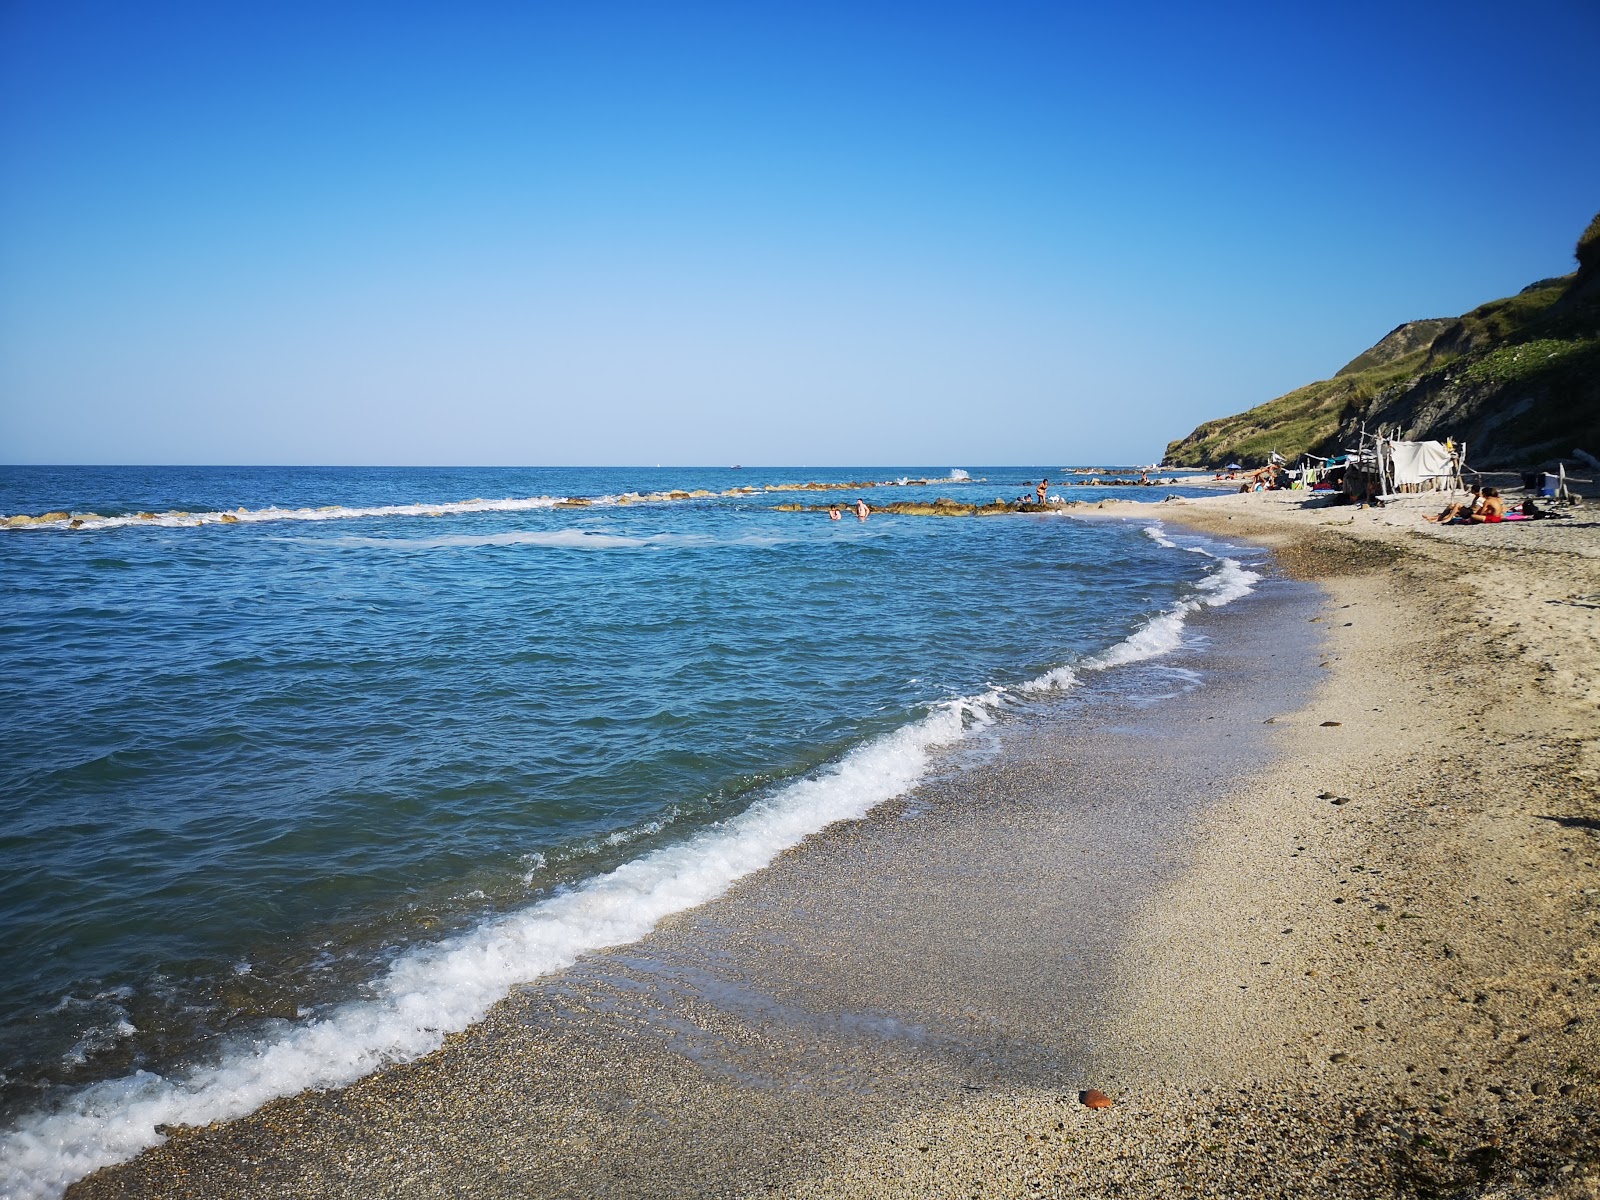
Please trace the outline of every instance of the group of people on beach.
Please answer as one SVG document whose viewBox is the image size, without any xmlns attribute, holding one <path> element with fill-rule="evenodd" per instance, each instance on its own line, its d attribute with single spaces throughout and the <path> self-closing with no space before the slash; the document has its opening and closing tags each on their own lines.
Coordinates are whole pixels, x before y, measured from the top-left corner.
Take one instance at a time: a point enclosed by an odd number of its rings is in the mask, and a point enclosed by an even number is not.
<svg viewBox="0 0 1600 1200">
<path fill-rule="evenodd" d="M 1276 463 L 1270 463 L 1250 473 L 1248 482 L 1242 483 L 1238 491 L 1243 492 L 1281 490 L 1285 483 L 1285 473 Z M 1228 479 L 1237 478 L 1232 473 Z"/>
<path fill-rule="evenodd" d="M 1437 515 L 1424 515 L 1424 520 L 1444 524 L 1470 524 L 1499 523 L 1505 518 L 1505 504 L 1495 487 L 1474 487 L 1467 500 L 1450 504 Z"/>
<path fill-rule="evenodd" d="M 1438 514 L 1424 514 L 1424 520 L 1442 524 L 1480 524 L 1499 523 L 1506 520 L 1545 519 L 1561 515 L 1538 508 L 1531 497 L 1524 499 L 1516 511 L 1508 512 L 1498 489 L 1491 487 L 1473 487 L 1467 500 L 1451 503 Z"/>
</svg>

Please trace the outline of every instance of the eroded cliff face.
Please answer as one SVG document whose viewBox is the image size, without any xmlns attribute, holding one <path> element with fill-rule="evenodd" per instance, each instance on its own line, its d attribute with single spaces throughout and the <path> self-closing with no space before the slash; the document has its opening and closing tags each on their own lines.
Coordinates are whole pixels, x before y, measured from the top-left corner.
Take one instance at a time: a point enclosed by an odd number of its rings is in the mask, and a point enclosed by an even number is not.
<svg viewBox="0 0 1600 1200">
<path fill-rule="evenodd" d="M 1433 318 L 1408 322 L 1399 326 L 1336 373 L 1335 378 L 1363 373 L 1369 369 L 1393 364 L 1431 346 L 1436 338 L 1456 321 L 1452 318 Z"/>
<path fill-rule="evenodd" d="M 1578 272 L 1537 282 L 1514 296 L 1487 303 L 1458 318 L 1416 320 L 1398 327 L 1328 380 L 1316 382 L 1238 415 L 1208 422 L 1167 447 L 1168 463 L 1200 467 L 1234 459 L 1251 464 L 1262 462 L 1273 450 L 1292 458 L 1304 452 L 1336 453 L 1353 444 L 1361 428 L 1384 427 L 1405 438 L 1466 441 L 1473 464 L 1482 467 L 1531 464 L 1570 454 L 1576 447 L 1600 454 L 1600 218 L 1598 214 L 1577 244 Z"/>
</svg>

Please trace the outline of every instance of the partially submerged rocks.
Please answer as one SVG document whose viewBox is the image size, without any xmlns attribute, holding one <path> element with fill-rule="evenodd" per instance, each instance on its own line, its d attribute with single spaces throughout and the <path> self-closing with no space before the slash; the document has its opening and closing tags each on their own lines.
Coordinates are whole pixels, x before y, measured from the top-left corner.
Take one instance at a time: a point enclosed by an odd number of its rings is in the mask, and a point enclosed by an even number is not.
<svg viewBox="0 0 1600 1200">
<path fill-rule="evenodd" d="M 66 522 L 72 519 L 72 514 L 65 511 L 53 511 L 35 516 L 24 514 L 15 515 L 4 518 L 4 523 L 7 528 L 23 528 L 31 526 Z"/>
<path fill-rule="evenodd" d="M 1007 502 L 999 498 L 990 503 L 968 504 L 942 497 L 931 501 L 909 501 L 867 506 L 870 512 L 918 516 L 981 516 L 1014 513 L 1049 513 L 1063 511 L 1083 502 L 1052 502 L 1043 505 L 1031 502 Z M 774 505 L 774 511 L 789 512 L 827 512 L 836 505 L 805 505 L 798 503 Z"/>
</svg>

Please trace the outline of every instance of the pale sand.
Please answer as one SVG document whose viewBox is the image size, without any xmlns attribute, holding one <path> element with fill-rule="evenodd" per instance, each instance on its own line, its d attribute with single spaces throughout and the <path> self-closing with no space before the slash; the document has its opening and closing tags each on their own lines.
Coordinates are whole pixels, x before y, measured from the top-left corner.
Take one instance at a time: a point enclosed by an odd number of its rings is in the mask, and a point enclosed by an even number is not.
<svg viewBox="0 0 1600 1200">
<path fill-rule="evenodd" d="M 563 979 L 520 993 L 438 1054 L 336 1093 L 281 1102 L 242 1122 L 194 1135 L 85 1183 L 83 1195 L 299 1195 L 1296 1196 L 1600 1194 L 1600 955 L 1600 809 L 1595 742 L 1600 665 L 1600 537 L 1592 523 L 1437 531 L 1398 510 L 1301 512 L 1292 492 L 1102 509 L 1273 542 L 1290 570 L 1319 581 L 1328 599 L 1283 612 L 1241 604 L 1249 620 L 1291 619 L 1324 636 L 1325 657 L 1291 654 L 1302 689 L 1251 689 L 1268 664 L 1233 651 L 1240 679 L 1207 687 L 1141 732 L 1137 714 L 1082 744 L 1038 745 L 1017 761 L 962 778 L 959 797 L 924 788 L 930 815 L 908 821 L 895 806 L 815 839 L 724 899 L 670 923 L 640 946 L 595 957 Z M 1198 813 L 1178 812 L 1189 862 L 1133 870 L 1135 838 L 1098 861 L 1079 826 L 1134 800 L 1157 814 L 1164 788 L 1188 788 L 1209 759 L 1191 739 L 1141 778 L 1120 778 L 1144 739 L 1183 723 L 1216 733 L 1216 802 Z M 1083 917 L 1102 899 L 1122 937 L 1108 942 Z M 1116 1097 L 1111 1110 L 1085 1110 L 1075 1092 L 1094 1085 Z M 918 1028 L 895 1028 L 895 1012 L 916 1012 Z M 964 811 L 985 787 L 982 823 Z"/>
<path fill-rule="evenodd" d="M 1097 1067 L 1117 1106 L 1096 1113 L 1047 1095 L 973 1098 L 859 1143 L 849 1164 L 799 1190 L 808 1196 L 1281 1196 L 1461 1195 L 1600 1196 L 1600 690 L 1600 528 L 1593 503 L 1574 520 L 1440 529 L 1419 519 L 1439 501 L 1411 498 L 1383 509 L 1303 508 L 1303 492 L 1181 500 L 1159 506 L 1164 521 L 1266 543 L 1328 591 L 1326 676 L 1275 719 L 1281 758 L 1271 770 L 1229 791 L 1209 814 L 1191 867 L 1140 917 L 1114 983 L 1123 1016 Z M 1150 508 L 1109 501 L 1100 514 L 1147 517 Z M 1394 560 L 1373 570 L 1372 550 Z"/>
</svg>

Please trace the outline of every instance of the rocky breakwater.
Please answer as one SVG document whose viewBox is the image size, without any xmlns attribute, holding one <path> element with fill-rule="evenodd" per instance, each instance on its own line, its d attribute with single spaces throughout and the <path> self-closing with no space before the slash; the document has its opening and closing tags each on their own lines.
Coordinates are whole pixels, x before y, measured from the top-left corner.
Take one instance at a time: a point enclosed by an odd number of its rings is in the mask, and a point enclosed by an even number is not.
<svg viewBox="0 0 1600 1200">
<path fill-rule="evenodd" d="M 35 516 L 24 514 L 13 515 L 4 518 L 4 527 L 9 528 L 24 528 L 36 525 L 64 523 L 72 520 L 71 514 L 63 511 L 54 511 Z"/>
<path fill-rule="evenodd" d="M 704 489 L 688 490 L 677 489 L 647 493 L 633 492 L 623 493 L 615 497 L 615 502 L 619 504 L 642 503 L 660 503 L 693 499 L 710 498 L 718 495 L 729 496 L 750 494 L 755 490 L 750 488 L 735 488 L 719 493 Z M 592 503 L 590 499 L 583 497 L 569 497 L 556 507 L 566 507 L 586 505 Z"/>
<path fill-rule="evenodd" d="M 999 498 L 984 504 L 967 504 L 940 496 L 931 502 L 909 501 L 867 506 L 870 512 L 917 516 L 981 516 L 1014 513 L 1036 513 L 1057 512 L 1076 506 L 1065 502 L 1052 502 L 1043 505 L 1029 502 L 1007 502 Z M 827 512 L 836 505 L 805 505 L 798 503 L 774 505 L 774 511 L 789 512 Z"/>
</svg>

